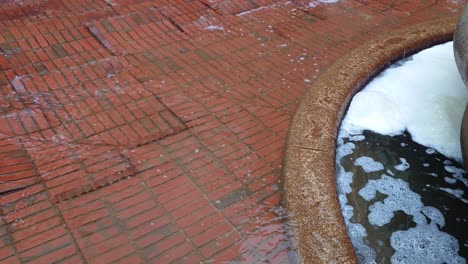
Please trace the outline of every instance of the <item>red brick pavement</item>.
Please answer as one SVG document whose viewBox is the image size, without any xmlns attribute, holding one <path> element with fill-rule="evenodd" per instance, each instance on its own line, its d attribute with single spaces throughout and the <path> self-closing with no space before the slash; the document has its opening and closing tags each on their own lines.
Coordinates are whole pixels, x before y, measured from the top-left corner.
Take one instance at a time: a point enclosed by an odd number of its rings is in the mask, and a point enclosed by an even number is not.
<svg viewBox="0 0 468 264">
<path fill-rule="evenodd" d="M 0 237 L 0 263 L 138 263 L 259 262 L 286 263 L 296 260 L 286 232 L 285 213 L 281 206 L 280 174 L 284 146 L 290 120 L 301 97 L 319 74 L 331 63 L 351 49 L 381 33 L 414 23 L 455 14 L 460 11 L 464 1 L 408 0 L 341 0 L 336 3 L 322 3 L 309 8 L 309 1 L 259 0 L 73 0 L 0 0 L 0 200 L 1 208 Z"/>
</svg>

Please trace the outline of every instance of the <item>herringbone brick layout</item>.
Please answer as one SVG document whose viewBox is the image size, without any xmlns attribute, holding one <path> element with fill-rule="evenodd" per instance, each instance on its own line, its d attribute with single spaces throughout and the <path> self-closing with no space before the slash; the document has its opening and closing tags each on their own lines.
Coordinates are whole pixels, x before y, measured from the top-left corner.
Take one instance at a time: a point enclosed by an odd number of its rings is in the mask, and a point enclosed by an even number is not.
<svg viewBox="0 0 468 264">
<path fill-rule="evenodd" d="M 281 204 L 281 167 L 289 123 L 302 96 L 322 71 L 352 48 L 382 33 L 415 23 L 458 14 L 464 4 L 464 0 L 341 0 L 337 1 L 227 0 L 0 0 L 0 215 L 0 263 L 222 263 L 226 262 L 257 263 L 293 263 L 296 259 L 287 230 L 286 213 Z"/>
</svg>

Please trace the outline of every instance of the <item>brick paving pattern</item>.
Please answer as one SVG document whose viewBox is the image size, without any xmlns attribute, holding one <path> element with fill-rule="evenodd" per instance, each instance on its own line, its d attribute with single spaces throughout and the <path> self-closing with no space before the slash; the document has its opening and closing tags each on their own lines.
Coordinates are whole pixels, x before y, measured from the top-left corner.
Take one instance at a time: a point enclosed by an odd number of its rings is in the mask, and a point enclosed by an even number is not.
<svg viewBox="0 0 468 264">
<path fill-rule="evenodd" d="M 415 23 L 458 14 L 465 1 L 447 0 L 342 0 L 335 3 L 313 3 L 303 0 L 157 0 L 0 0 L 0 215 L 0 263 L 220 263 L 234 261 L 246 263 L 286 263 L 295 261 L 281 205 L 281 166 L 288 127 L 296 107 L 311 83 L 332 63 L 351 49 L 381 33 Z"/>
</svg>

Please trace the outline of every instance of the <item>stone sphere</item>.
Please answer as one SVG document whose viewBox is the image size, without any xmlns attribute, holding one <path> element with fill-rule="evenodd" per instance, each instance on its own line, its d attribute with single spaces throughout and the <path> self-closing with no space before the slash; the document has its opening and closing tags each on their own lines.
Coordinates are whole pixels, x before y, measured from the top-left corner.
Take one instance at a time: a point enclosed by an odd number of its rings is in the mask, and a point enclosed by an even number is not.
<svg viewBox="0 0 468 264">
<path fill-rule="evenodd" d="M 458 23 L 456 29 L 454 36 L 454 54 L 458 69 L 464 82 L 468 87 L 468 3 L 464 8 Z"/>
</svg>

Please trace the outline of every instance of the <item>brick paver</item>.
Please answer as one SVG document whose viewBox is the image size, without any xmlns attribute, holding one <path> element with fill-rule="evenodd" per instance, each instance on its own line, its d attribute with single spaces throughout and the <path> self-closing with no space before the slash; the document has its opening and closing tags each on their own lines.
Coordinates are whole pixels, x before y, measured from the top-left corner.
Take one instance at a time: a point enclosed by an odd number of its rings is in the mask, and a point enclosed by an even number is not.
<svg viewBox="0 0 468 264">
<path fill-rule="evenodd" d="M 281 163 L 290 120 L 302 95 L 326 67 L 351 49 L 381 33 L 414 23 L 457 14 L 465 1 L 411 0 L 341 0 L 336 3 L 318 3 L 313 1 L 255 0 L 226 1 L 222 0 L 2 0 L 0 4 L 0 202 L 1 206 L 0 239 L 0 263 L 145 263 L 254 262 L 288 263 L 296 260 L 288 237 L 284 210 L 281 206 Z"/>
</svg>

